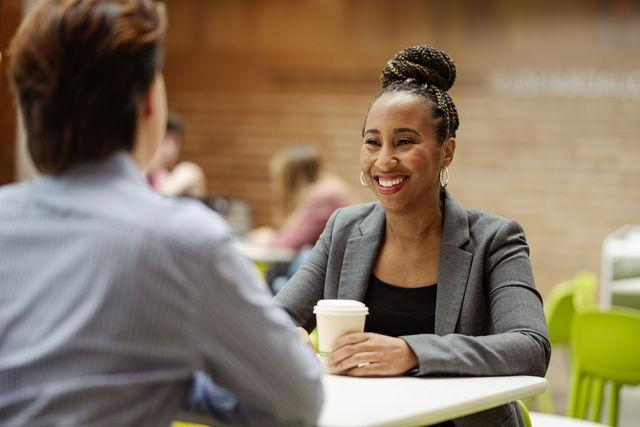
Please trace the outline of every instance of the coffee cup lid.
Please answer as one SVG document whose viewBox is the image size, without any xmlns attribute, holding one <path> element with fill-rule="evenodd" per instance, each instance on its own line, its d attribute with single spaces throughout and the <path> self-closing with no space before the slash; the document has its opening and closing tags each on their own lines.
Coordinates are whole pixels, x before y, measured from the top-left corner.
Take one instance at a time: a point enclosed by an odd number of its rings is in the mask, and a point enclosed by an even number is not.
<svg viewBox="0 0 640 427">
<path fill-rule="evenodd" d="M 340 299 L 324 299 L 318 301 L 313 311 L 314 313 L 333 314 L 343 314 L 347 315 L 356 314 L 368 314 L 368 308 L 362 302 L 354 300 Z"/>
</svg>

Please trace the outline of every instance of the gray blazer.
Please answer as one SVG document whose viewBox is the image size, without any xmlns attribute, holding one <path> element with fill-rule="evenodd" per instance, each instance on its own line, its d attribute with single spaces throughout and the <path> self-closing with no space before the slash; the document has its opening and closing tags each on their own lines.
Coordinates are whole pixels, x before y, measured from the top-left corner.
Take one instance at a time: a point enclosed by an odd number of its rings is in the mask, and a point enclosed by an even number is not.
<svg viewBox="0 0 640 427">
<path fill-rule="evenodd" d="M 551 349 L 540 295 L 535 288 L 529 256 L 529 250 L 523 231 L 517 222 L 475 210 L 464 209 L 446 190 L 443 194 L 444 220 L 439 270 L 434 334 L 402 336 L 419 358 L 418 376 L 453 375 L 458 376 L 525 375 L 544 376 L 549 362 Z M 323 233 L 303 265 L 274 299 L 290 314 L 296 323 L 309 331 L 316 327 L 313 307 L 319 299 L 347 299 L 364 300 L 371 273 L 385 232 L 385 212 L 378 202 L 338 209 L 330 219 Z M 523 423 L 516 404 L 499 407 L 455 420 L 456 426 L 517 426 Z"/>
</svg>

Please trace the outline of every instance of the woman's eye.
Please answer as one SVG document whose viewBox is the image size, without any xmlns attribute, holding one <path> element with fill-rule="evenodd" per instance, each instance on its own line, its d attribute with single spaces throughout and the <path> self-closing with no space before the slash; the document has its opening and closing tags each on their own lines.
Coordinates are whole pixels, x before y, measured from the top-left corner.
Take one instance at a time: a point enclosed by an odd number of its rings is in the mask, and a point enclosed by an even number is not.
<svg viewBox="0 0 640 427">
<path fill-rule="evenodd" d="M 372 145 L 379 145 L 378 141 L 374 139 L 366 139 L 365 142 L 365 144 Z"/>
<path fill-rule="evenodd" d="M 409 144 L 411 144 L 413 141 L 409 139 L 399 139 L 397 143 L 398 146 Z"/>
</svg>

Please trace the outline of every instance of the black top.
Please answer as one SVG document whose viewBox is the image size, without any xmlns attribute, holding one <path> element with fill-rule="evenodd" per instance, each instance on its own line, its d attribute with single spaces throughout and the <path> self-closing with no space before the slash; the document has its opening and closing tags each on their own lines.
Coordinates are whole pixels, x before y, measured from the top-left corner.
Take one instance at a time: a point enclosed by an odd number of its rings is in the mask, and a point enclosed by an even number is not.
<svg viewBox="0 0 640 427">
<path fill-rule="evenodd" d="M 364 301 L 369 310 L 369 314 L 366 319 L 365 331 L 396 337 L 406 335 L 434 333 L 435 325 L 435 313 L 437 284 L 414 288 L 404 288 L 385 283 L 372 274 Z"/>
<path fill-rule="evenodd" d="M 433 334 L 435 329 L 435 315 L 437 284 L 429 285 L 417 288 L 404 288 L 385 283 L 372 274 L 364 301 L 369 310 L 365 326 L 365 331 L 396 337 L 405 335 L 422 334 L 428 333 Z M 432 427 L 454 427 L 452 420 L 437 424 Z"/>
</svg>

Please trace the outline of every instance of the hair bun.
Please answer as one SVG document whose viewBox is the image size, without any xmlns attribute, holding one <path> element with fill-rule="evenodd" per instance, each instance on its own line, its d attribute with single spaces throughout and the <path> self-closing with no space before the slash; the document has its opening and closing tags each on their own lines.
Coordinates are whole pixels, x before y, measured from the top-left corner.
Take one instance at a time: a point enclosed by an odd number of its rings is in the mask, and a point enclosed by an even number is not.
<svg viewBox="0 0 640 427">
<path fill-rule="evenodd" d="M 406 48 L 399 52 L 393 60 L 388 61 L 382 73 L 381 78 L 383 88 L 395 82 L 414 82 L 419 85 L 432 85 L 445 92 L 452 87 L 456 77 L 456 70 L 455 65 L 452 60 L 446 53 L 428 45 L 419 45 Z"/>
</svg>

